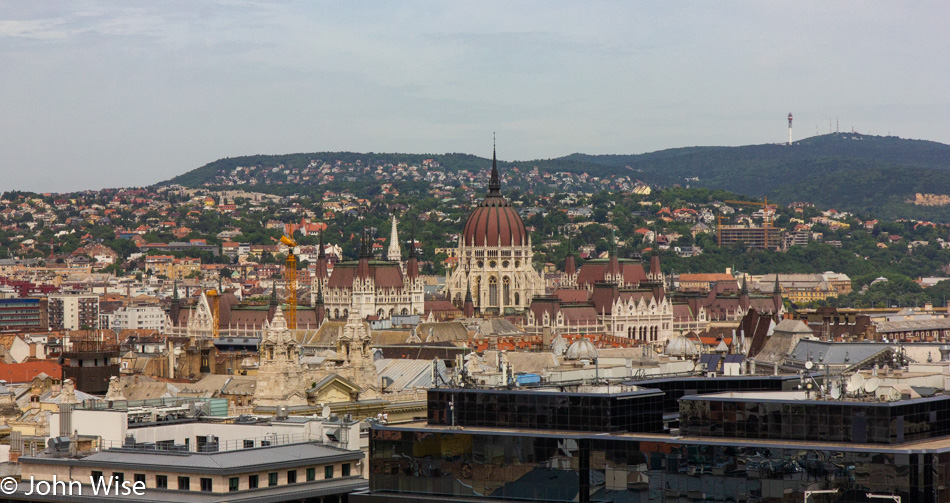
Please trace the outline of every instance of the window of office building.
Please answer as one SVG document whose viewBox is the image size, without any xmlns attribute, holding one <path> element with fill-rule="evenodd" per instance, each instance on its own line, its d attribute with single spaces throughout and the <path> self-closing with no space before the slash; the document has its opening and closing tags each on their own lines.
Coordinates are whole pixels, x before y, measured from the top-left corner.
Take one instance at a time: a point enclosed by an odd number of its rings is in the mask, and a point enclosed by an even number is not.
<svg viewBox="0 0 950 503">
<path fill-rule="evenodd" d="M 315 468 L 307 468 L 306 473 L 306 479 L 308 482 L 313 481 L 315 480 L 315 476 L 316 470 Z"/>
<path fill-rule="evenodd" d="M 326 466 L 325 467 L 325 479 L 332 479 L 334 475 L 334 469 L 333 465 L 328 465 Z"/>
<path fill-rule="evenodd" d="M 168 489 L 168 477 L 165 475 L 155 475 L 155 484 L 156 488 L 163 489 Z"/>
<path fill-rule="evenodd" d="M 124 482 L 124 473 L 122 472 L 113 472 L 112 475 L 114 480 L 120 485 Z"/>
<path fill-rule="evenodd" d="M 278 483 L 278 473 L 276 472 L 270 472 L 268 476 L 268 480 L 269 486 L 276 486 Z"/>
<path fill-rule="evenodd" d="M 350 476 L 351 465 L 348 463 L 343 463 L 342 465 L 341 476 L 346 477 Z"/>
<path fill-rule="evenodd" d="M 200 481 L 200 489 L 201 491 L 210 492 L 212 491 L 212 479 L 210 478 L 201 478 Z"/>
<path fill-rule="evenodd" d="M 92 471 L 91 474 L 91 480 L 95 482 L 96 481 L 100 480 L 103 476 L 103 472 L 99 471 Z"/>
<path fill-rule="evenodd" d="M 145 482 L 145 474 L 137 473 L 133 475 L 133 480 L 135 483 L 139 483 L 140 481 L 144 486 Z"/>
<path fill-rule="evenodd" d="M 255 474 L 256 475 L 250 475 L 248 478 L 248 485 L 249 489 L 255 489 L 259 487 L 259 476 Z"/>
<path fill-rule="evenodd" d="M 233 492 L 238 490 L 239 488 L 239 477 L 232 477 L 230 478 L 229 479 L 229 492 Z"/>
<path fill-rule="evenodd" d="M 186 476 L 179 476 L 178 479 L 178 489 L 181 490 L 190 490 L 190 478 Z"/>
<path fill-rule="evenodd" d="M 297 479 L 297 471 L 295 470 L 289 470 L 287 473 L 287 483 L 290 484 L 296 483 Z"/>
</svg>

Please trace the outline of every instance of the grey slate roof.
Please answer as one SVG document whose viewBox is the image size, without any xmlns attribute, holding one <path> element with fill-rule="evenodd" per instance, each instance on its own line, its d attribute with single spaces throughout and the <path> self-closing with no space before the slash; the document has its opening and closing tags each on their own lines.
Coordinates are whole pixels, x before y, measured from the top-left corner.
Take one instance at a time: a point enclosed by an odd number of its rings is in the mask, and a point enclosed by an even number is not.
<svg viewBox="0 0 950 503">
<path fill-rule="evenodd" d="M 170 467 L 196 473 L 224 475 L 296 466 L 308 464 L 362 459 L 362 452 L 350 451 L 316 443 L 296 443 L 291 444 L 208 453 L 177 453 L 153 450 L 145 451 L 136 451 L 120 449 L 109 449 L 77 460 L 35 457 L 23 458 L 26 462 L 45 464 L 76 464 L 89 466 L 118 467 L 129 470 L 134 469 L 168 471 Z"/>
</svg>

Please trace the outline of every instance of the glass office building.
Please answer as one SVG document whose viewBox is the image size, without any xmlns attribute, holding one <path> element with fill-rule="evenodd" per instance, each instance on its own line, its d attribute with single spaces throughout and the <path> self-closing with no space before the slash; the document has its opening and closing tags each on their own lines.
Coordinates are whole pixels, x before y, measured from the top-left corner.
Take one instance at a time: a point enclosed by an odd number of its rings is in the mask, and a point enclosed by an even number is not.
<svg viewBox="0 0 950 503">
<path fill-rule="evenodd" d="M 502 428 L 551 429 L 573 431 L 600 432 L 661 432 L 663 427 L 662 412 L 663 393 L 659 390 L 614 386 L 615 392 L 564 392 L 548 389 L 510 390 L 454 389 L 432 389 L 428 391 L 428 424 L 433 425 Z"/>
<path fill-rule="evenodd" d="M 943 425 L 950 395 L 885 402 L 806 400 L 804 394 L 775 391 L 735 392 L 680 397 L 680 431 L 636 431 L 638 422 L 624 429 L 590 411 L 581 414 L 592 422 L 587 427 L 571 429 L 573 412 L 546 409 L 550 419 L 545 423 L 538 409 L 518 405 L 538 403 L 536 395 L 561 396 L 560 392 L 477 390 L 441 390 L 430 390 L 428 424 L 375 425 L 370 433 L 370 493 L 350 496 L 356 502 L 440 500 L 458 502 L 521 501 L 594 502 L 802 502 L 805 491 L 833 490 L 837 493 L 812 496 L 808 501 L 868 502 L 867 493 L 902 497 L 902 502 L 950 502 L 950 438 Z M 466 414 L 466 407 L 475 407 L 475 424 L 450 421 L 442 412 L 466 403 L 453 412 Z M 508 410 L 478 417 L 478 410 L 492 402 L 483 396 L 495 394 L 495 404 L 505 400 Z M 663 398 L 643 389 L 635 396 L 661 405 Z M 678 393 L 687 383 L 668 384 L 666 393 Z M 862 438 L 859 417 L 864 417 L 866 436 Z M 737 380 L 734 385 L 741 389 L 752 381 Z M 609 410 L 609 399 L 598 410 Z M 520 420 L 519 411 L 530 417 Z"/>
</svg>

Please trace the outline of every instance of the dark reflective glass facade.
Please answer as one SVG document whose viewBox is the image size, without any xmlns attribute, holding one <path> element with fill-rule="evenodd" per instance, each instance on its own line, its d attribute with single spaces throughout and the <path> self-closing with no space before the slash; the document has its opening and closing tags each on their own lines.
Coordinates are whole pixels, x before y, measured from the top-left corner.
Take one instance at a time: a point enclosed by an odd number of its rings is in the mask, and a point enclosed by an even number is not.
<svg viewBox="0 0 950 503">
<path fill-rule="evenodd" d="M 683 377 L 630 381 L 629 383 L 640 387 L 658 389 L 664 392 L 663 411 L 667 413 L 675 413 L 679 411 L 678 400 L 684 396 L 713 393 L 728 392 L 757 391 L 789 391 L 797 389 L 800 381 L 799 376 L 763 376 L 748 375 L 744 376 L 720 376 L 713 379 L 702 377 Z"/>
<path fill-rule="evenodd" d="M 950 435 L 950 395 L 913 400 L 880 403 L 874 402 L 801 400 L 768 400 L 756 401 L 748 399 L 694 396 L 680 399 L 680 428 L 683 435 L 710 437 L 853 443 L 892 444 L 929 439 Z"/>
<path fill-rule="evenodd" d="M 802 501 L 804 490 L 839 489 L 836 495 L 824 495 L 811 501 L 867 502 L 866 492 L 901 496 L 904 502 L 950 502 L 950 453 L 854 449 L 812 449 L 746 444 L 735 442 L 717 444 L 683 439 L 648 439 L 625 436 L 552 436 L 494 432 L 412 430 L 373 426 L 370 456 L 370 495 L 350 497 L 354 501 L 410 501 L 422 494 L 468 501 L 483 499 L 597 502 L 643 501 L 647 502 L 692 501 L 781 502 Z"/>
<path fill-rule="evenodd" d="M 662 408 L 663 394 L 656 390 L 644 390 L 607 394 L 552 392 L 524 390 L 436 389 L 429 389 L 428 394 L 428 425 L 499 428 L 542 429 L 593 432 L 661 432 L 663 428 Z"/>
</svg>

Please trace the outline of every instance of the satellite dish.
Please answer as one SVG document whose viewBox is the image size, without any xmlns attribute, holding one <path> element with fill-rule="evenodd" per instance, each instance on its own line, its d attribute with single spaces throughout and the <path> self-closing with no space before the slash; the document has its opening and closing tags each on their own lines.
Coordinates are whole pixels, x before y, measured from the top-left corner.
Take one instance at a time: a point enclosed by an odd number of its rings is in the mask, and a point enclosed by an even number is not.
<svg viewBox="0 0 950 503">
<path fill-rule="evenodd" d="M 841 395 L 841 391 L 838 385 L 837 384 L 833 384 L 830 391 L 830 395 L 832 399 L 836 400 L 840 399 Z"/>
<path fill-rule="evenodd" d="M 806 361 L 804 365 L 805 365 L 806 370 L 810 370 L 814 367 L 814 363 L 813 362 L 809 360 L 810 361 Z"/>
<path fill-rule="evenodd" d="M 871 378 L 865 383 L 864 388 L 865 392 L 872 393 L 876 391 L 881 384 L 881 380 L 878 378 Z"/>
<path fill-rule="evenodd" d="M 322 409 L 321 414 L 321 418 L 325 419 L 329 418 L 329 417 L 331 413 L 330 407 L 326 404 Z"/>
<path fill-rule="evenodd" d="M 849 379 L 847 385 L 847 389 L 854 391 L 860 391 L 863 387 L 865 383 L 865 379 L 862 374 L 853 374 Z"/>
</svg>

